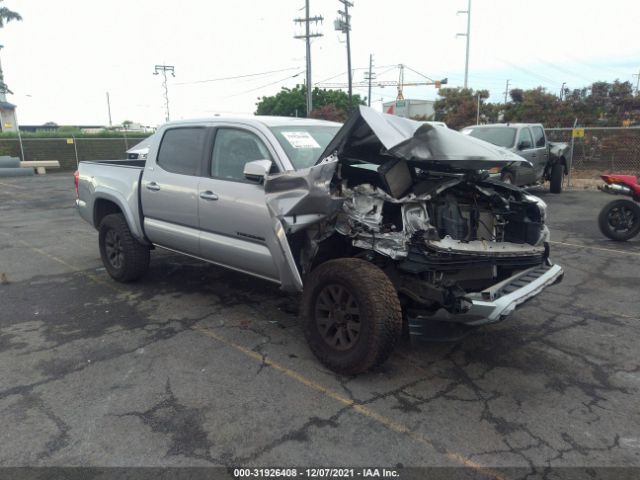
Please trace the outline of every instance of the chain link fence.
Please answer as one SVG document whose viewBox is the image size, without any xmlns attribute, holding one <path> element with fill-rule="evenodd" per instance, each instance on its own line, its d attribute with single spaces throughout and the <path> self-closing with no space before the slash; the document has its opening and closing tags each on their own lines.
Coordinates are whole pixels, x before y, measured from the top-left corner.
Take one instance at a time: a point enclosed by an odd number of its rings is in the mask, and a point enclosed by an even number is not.
<svg viewBox="0 0 640 480">
<path fill-rule="evenodd" d="M 573 145 L 572 178 L 595 178 L 602 173 L 611 172 L 640 175 L 640 127 L 594 127 L 584 129 L 584 137 L 572 138 L 572 128 L 547 128 L 546 133 L 550 141 L 565 142 Z M 62 170 L 76 170 L 78 161 L 89 160 L 102 160 L 126 158 L 126 151 L 146 137 L 102 138 L 22 138 L 25 160 L 59 160 Z M 5 155 L 22 158 L 20 144 L 18 138 L 0 138 L 0 156 Z"/>
<path fill-rule="evenodd" d="M 549 128 L 545 130 L 549 141 L 564 142 L 572 145 L 572 178 L 595 178 L 604 173 L 610 172 L 640 175 L 640 127 L 589 127 L 584 129 L 584 137 L 572 138 L 572 128 Z"/>
<path fill-rule="evenodd" d="M 22 138 L 22 148 L 24 152 L 24 158 L 22 158 L 19 138 L 0 138 L 0 156 L 4 155 L 21 158 L 21 160 L 56 160 L 60 162 L 61 170 L 72 171 L 76 169 L 78 162 L 85 160 L 98 160 L 121 159 L 126 158 L 126 151 L 147 137 L 101 138 L 77 138 L 73 137 L 65 138 Z"/>
</svg>

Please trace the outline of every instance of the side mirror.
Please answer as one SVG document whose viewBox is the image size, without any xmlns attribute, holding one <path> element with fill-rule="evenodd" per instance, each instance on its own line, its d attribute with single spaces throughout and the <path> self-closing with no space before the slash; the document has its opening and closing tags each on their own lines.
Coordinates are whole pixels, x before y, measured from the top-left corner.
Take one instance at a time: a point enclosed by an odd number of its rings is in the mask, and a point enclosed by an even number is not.
<svg viewBox="0 0 640 480">
<path fill-rule="evenodd" d="M 522 150 L 527 149 L 532 147 L 531 142 L 527 140 L 523 140 L 518 143 L 518 150 Z"/>
<path fill-rule="evenodd" d="M 243 173 L 245 177 L 249 180 L 259 183 L 263 181 L 265 176 L 270 172 L 272 165 L 272 161 L 264 159 L 262 160 L 256 160 L 249 162 L 244 165 Z"/>
</svg>

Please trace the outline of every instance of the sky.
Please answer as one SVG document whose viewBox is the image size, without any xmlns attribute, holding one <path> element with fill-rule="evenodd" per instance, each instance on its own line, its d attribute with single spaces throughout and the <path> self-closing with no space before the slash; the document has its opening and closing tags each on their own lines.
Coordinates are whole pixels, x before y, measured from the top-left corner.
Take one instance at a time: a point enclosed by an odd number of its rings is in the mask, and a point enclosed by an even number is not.
<svg viewBox="0 0 640 480">
<path fill-rule="evenodd" d="M 164 123 L 164 102 L 161 77 L 153 75 L 155 64 L 174 65 L 176 76 L 168 79 L 171 119 L 253 114 L 259 97 L 305 82 L 305 42 L 292 37 L 303 32 L 292 20 L 304 15 L 304 0 L 108 0 L 4 0 L 3 5 L 22 14 L 23 21 L 6 24 L 0 31 L 1 59 L 6 83 L 14 93 L 7 98 L 16 105 L 21 125 L 38 125 L 50 121 L 63 125 L 108 125 L 106 91 L 110 94 L 113 125 L 127 120 L 153 126 Z M 595 81 L 636 81 L 640 68 L 640 45 L 637 30 L 640 19 L 640 1 L 634 0 L 535 0 L 472 0 L 469 75 L 469 87 L 489 90 L 493 102 L 503 98 L 507 79 L 511 88 L 530 88 L 541 86 L 556 94 L 564 81 L 569 88 L 581 88 Z M 363 81 L 371 53 L 378 80 L 397 80 L 399 63 L 406 65 L 405 82 L 449 78 L 449 87 L 463 86 L 466 39 L 455 35 L 466 31 L 466 15 L 456 13 L 467 8 L 467 0 L 353 0 L 351 37 L 353 81 Z M 312 81 L 347 82 L 345 35 L 334 30 L 334 21 L 342 5 L 336 0 L 311 0 L 311 15 L 322 15 L 325 20 L 311 31 L 324 34 L 312 42 Z M 405 87 L 404 98 L 437 99 L 437 90 L 432 86 Z M 372 107 L 381 109 L 382 101 L 392 101 L 397 93 L 394 87 L 373 88 Z M 252 75 L 227 81 L 214 79 Z M 366 95 L 366 88 L 356 88 L 354 92 Z"/>
</svg>

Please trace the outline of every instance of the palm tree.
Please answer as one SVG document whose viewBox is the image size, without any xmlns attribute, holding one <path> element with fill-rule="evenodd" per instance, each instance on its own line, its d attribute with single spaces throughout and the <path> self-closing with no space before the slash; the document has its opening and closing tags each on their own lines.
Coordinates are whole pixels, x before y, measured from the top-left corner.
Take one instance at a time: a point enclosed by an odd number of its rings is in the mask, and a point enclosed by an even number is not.
<svg viewBox="0 0 640 480">
<path fill-rule="evenodd" d="M 0 28 L 4 27 L 5 23 L 8 23 L 13 20 L 21 21 L 22 19 L 20 14 L 9 9 L 5 7 L 0 7 Z M 0 0 L 0 4 L 1 2 L 4 0 Z"/>
<path fill-rule="evenodd" d="M 13 20 L 19 21 L 23 20 L 20 14 L 0 5 L 0 28 L 4 27 L 5 23 L 8 23 Z M 4 79 L 1 64 L 0 67 L 0 99 L 6 100 L 5 94 L 12 93 L 8 88 L 4 81 Z M 0 0 L 0 4 L 1 2 L 4 0 Z M 0 50 L 2 47 L 0 44 Z"/>
</svg>

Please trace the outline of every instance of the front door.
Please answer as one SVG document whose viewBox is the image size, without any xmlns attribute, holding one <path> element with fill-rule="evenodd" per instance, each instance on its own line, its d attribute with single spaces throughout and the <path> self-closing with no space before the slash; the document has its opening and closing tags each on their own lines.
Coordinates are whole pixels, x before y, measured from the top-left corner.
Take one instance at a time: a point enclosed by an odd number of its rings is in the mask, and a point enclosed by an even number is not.
<svg viewBox="0 0 640 480">
<path fill-rule="evenodd" d="M 516 172 L 516 185 L 526 185 L 534 183 L 536 178 L 536 173 L 535 168 L 537 156 L 531 133 L 528 127 L 522 127 L 519 131 L 516 144 L 517 148 L 517 154 L 521 156 L 530 162 L 532 166 L 524 165 L 518 165 Z"/>
<path fill-rule="evenodd" d="M 212 262 L 274 281 L 279 281 L 279 274 L 266 243 L 269 236 L 273 236 L 272 222 L 266 204 L 263 184 L 245 179 L 243 172 L 245 163 L 255 160 L 274 160 L 275 155 L 267 146 L 268 142 L 259 136 L 259 133 L 236 127 L 216 127 L 212 156 L 209 169 L 200 180 L 198 193 L 201 257 Z"/>
<path fill-rule="evenodd" d="M 148 159 L 140 187 L 146 236 L 155 244 L 193 255 L 199 255 L 198 186 L 209 129 L 201 127 L 177 127 L 168 129 L 164 134 L 154 163 L 153 159 Z"/>
<path fill-rule="evenodd" d="M 549 154 L 546 142 L 546 138 L 542 126 L 531 126 L 531 130 L 533 135 L 533 140 L 536 153 L 534 168 L 536 172 L 536 181 L 541 181 L 548 161 Z"/>
</svg>

